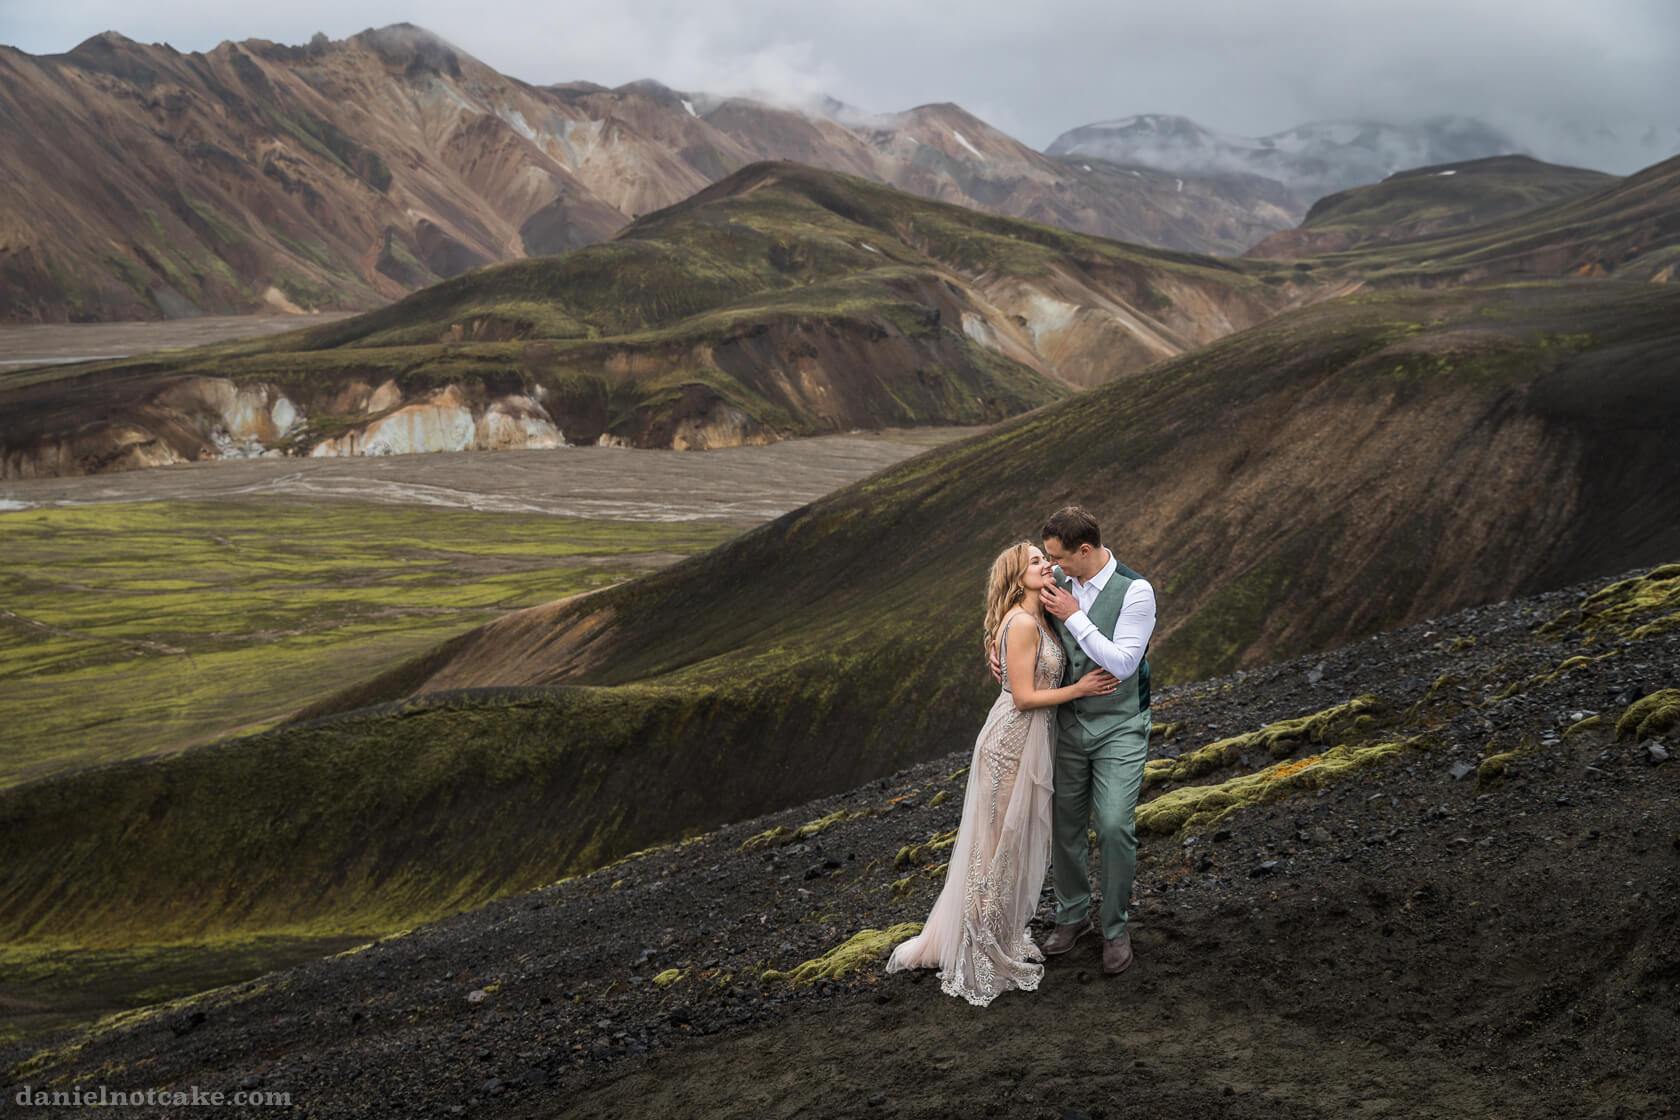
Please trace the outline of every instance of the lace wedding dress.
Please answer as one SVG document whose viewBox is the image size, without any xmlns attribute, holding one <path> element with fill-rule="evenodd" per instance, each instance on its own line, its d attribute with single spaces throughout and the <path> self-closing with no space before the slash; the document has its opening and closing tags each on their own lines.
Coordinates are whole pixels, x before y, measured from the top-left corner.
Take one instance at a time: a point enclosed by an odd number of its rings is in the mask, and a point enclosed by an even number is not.
<svg viewBox="0 0 1680 1120">
<path fill-rule="evenodd" d="M 937 966 L 943 991 L 983 1007 L 1007 989 L 1036 990 L 1043 973 L 1042 954 L 1025 928 L 1037 905 L 1049 862 L 1051 834 L 1052 762 L 1055 728 L 1053 707 L 1023 712 L 1014 708 L 1005 658 L 1003 686 L 977 738 L 971 762 L 961 820 L 944 886 L 920 934 L 898 946 L 887 961 L 887 972 Z M 1027 614 L 1015 614 L 1004 625 L 1004 636 L 1012 625 L 1035 625 L 1040 632 L 1033 681 L 1040 690 L 1059 686 L 1066 658 L 1060 644 Z"/>
</svg>

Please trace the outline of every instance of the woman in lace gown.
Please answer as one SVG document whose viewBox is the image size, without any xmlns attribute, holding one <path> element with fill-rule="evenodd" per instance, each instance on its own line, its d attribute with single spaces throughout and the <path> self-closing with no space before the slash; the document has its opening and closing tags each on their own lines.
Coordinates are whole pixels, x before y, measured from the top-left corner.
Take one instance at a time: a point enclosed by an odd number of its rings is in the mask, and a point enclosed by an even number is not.
<svg viewBox="0 0 1680 1120">
<path fill-rule="evenodd" d="M 970 766 L 962 816 L 943 888 L 920 934 L 896 947 L 887 963 L 887 971 L 937 967 L 943 991 L 982 1007 L 1008 988 L 1034 990 L 1041 980 L 1043 958 L 1026 927 L 1036 909 L 1050 857 L 1054 706 L 1067 700 L 1114 691 L 1116 680 L 1097 669 L 1070 686 L 1059 687 L 1065 661 L 1063 649 L 1046 626 L 1039 602 L 1040 591 L 1051 583 L 1051 564 L 1036 546 L 1021 541 L 1002 552 L 993 563 L 987 589 L 986 642 L 1002 649 L 1003 686 L 977 738 Z"/>
</svg>

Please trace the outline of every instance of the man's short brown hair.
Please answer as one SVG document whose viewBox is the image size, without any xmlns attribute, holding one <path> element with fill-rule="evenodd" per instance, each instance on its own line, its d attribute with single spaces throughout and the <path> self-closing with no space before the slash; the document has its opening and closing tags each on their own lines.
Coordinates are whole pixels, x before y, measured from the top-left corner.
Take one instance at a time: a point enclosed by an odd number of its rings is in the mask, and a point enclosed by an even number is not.
<svg viewBox="0 0 1680 1120">
<path fill-rule="evenodd" d="M 1101 547 L 1100 529 L 1094 516 L 1081 506 L 1074 505 L 1060 508 L 1048 518 L 1041 530 L 1041 539 L 1056 538 L 1067 551 L 1077 551 L 1081 545 L 1088 544 L 1094 549 Z"/>
</svg>

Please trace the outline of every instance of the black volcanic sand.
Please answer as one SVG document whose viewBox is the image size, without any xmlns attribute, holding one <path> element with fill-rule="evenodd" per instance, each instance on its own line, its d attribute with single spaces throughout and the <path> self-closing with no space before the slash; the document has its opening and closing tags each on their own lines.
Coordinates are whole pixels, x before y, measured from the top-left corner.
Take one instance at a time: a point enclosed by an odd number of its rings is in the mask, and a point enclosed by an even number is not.
<svg viewBox="0 0 1680 1120">
<path fill-rule="evenodd" d="M 1635 1117 L 1672 1115 L 1680 1076 L 1680 768 L 1659 758 L 1680 749 L 1680 727 L 1665 740 L 1615 741 L 1614 721 L 1639 695 L 1680 685 L 1680 632 L 1634 640 L 1536 631 L 1605 580 L 1538 597 L 1474 609 L 1309 658 L 1165 692 L 1155 715 L 1184 729 L 1151 751 L 1166 756 L 1371 692 L 1387 702 L 1377 736 L 1432 731 L 1436 744 L 1279 802 L 1245 807 L 1190 835 L 1145 837 L 1133 913 L 1137 964 L 1119 979 L 1101 975 L 1094 938 L 1052 961 L 1038 993 L 1008 992 L 984 1010 L 943 995 L 932 973 L 885 976 L 878 965 L 800 989 L 759 975 L 819 956 L 858 930 L 923 919 L 940 886 L 936 855 L 895 856 L 956 827 L 966 756 L 955 755 L 816 803 L 734 826 L 390 939 L 142 1015 L 32 1069 L 13 1067 L 50 1038 L 0 1054 L 9 1103 L 20 1085 L 289 1091 L 292 1110 L 253 1109 L 247 1114 L 324 1117 L 948 1115 L 1152 1117 Z M 800 842 L 741 851 L 761 831 L 819 820 L 838 810 L 867 811 Z M 1486 779 L 1471 770 L 1484 754 L 1534 747 Z M 1610 652 L 1542 682 L 1567 657 Z M 1599 725 L 1563 733 L 1596 713 Z M 1533 682 L 1498 701 L 1510 682 Z"/>
</svg>

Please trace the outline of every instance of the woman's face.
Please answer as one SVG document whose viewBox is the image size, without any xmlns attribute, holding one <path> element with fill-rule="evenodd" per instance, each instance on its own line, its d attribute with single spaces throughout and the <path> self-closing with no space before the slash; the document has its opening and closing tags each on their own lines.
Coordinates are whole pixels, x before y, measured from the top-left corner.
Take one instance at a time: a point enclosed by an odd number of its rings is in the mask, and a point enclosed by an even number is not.
<svg viewBox="0 0 1680 1120">
<path fill-rule="evenodd" d="M 1053 581 L 1051 561 L 1037 547 L 1029 546 L 1029 560 L 1023 579 L 1023 585 L 1030 590 L 1041 590 L 1051 585 Z"/>
</svg>

